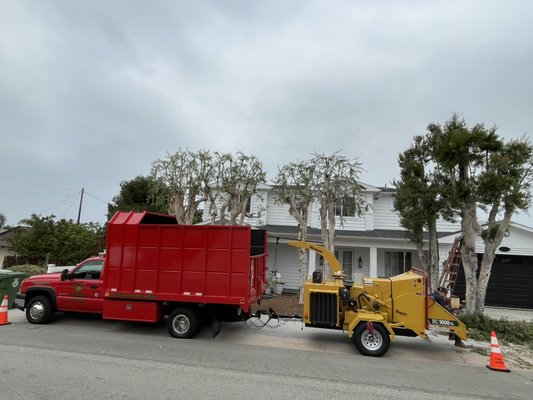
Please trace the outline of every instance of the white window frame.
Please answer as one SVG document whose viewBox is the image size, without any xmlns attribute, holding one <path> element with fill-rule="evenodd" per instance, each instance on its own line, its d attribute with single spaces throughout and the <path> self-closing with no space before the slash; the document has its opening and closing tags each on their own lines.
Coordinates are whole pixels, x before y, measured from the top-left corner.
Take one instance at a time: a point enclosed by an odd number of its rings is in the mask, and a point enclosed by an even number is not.
<svg viewBox="0 0 533 400">
<path fill-rule="evenodd" d="M 353 197 L 346 197 L 341 199 L 337 199 L 335 203 L 335 216 L 340 217 L 355 217 L 355 198 Z M 348 200 L 352 203 L 346 204 Z"/>
<path fill-rule="evenodd" d="M 411 269 L 412 265 L 412 253 L 408 251 L 385 251 L 384 257 L 385 261 L 385 276 L 389 277 L 401 274 Z"/>
</svg>

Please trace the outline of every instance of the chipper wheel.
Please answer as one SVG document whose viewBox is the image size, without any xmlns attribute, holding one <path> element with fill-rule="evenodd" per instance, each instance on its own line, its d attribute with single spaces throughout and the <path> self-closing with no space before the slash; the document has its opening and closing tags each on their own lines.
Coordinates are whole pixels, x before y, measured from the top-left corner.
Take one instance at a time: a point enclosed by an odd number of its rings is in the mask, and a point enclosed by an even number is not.
<svg viewBox="0 0 533 400">
<path fill-rule="evenodd" d="M 385 327 L 382 324 L 369 322 L 360 322 L 354 330 L 353 338 L 356 348 L 364 355 L 378 357 L 382 356 L 388 351 L 390 344 L 390 338 L 389 333 Z"/>
</svg>

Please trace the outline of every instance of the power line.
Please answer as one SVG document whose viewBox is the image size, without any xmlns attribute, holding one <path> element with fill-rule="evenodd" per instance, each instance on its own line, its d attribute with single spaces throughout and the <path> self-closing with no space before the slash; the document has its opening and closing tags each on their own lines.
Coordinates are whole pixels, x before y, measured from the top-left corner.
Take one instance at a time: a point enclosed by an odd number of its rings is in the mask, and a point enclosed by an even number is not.
<svg viewBox="0 0 533 400">
<path fill-rule="evenodd" d="M 3 179 L 35 186 L 37 186 L 54 189 L 58 190 L 62 190 L 74 192 L 78 192 L 79 194 L 79 189 L 74 189 L 55 186 L 42 184 L 26 181 L 21 180 L 0 175 L 0 178 Z M 96 196 L 86 191 L 85 192 L 85 193 L 94 199 L 104 204 L 107 204 L 108 202 L 103 200 Z M 5 195 L 26 195 L 31 196 L 34 194 L 18 194 L 6 193 Z M 0 193 L 0 195 L 4 195 L 4 194 Z"/>
<path fill-rule="evenodd" d="M 78 189 L 73 189 L 60 187 L 31 182 L 8 177 L 0 175 L 0 178 L 20 183 L 22 183 L 30 185 L 37 186 L 54 189 L 56 190 L 73 191 L 78 191 Z"/>
<path fill-rule="evenodd" d="M 78 195 L 78 193 L 74 193 L 65 199 L 62 200 L 56 204 L 41 211 L 39 214 L 43 214 L 43 213 L 56 207 L 60 205 L 65 203 L 70 200 L 77 197 Z"/>
<path fill-rule="evenodd" d="M 97 197 L 86 191 L 85 190 L 85 194 L 91 197 L 96 200 L 101 202 L 105 204 L 107 204 L 109 203 Z"/>
<path fill-rule="evenodd" d="M 74 193 L 57 203 L 53 205 L 42 210 L 39 214 L 40 215 L 59 206 L 63 204 L 68 205 L 67 209 L 63 213 L 63 217 L 69 212 L 73 205 L 76 197 L 80 194 L 80 190 L 56 186 L 37 183 L 4 176 L 0 174 L 0 179 L 2 179 L 25 184 L 28 185 L 42 187 L 57 190 L 72 192 Z M 100 198 L 82 189 L 81 192 L 81 199 L 83 199 L 83 193 L 84 193 L 103 204 L 107 205 L 108 203 Z M 78 213 L 78 222 L 80 217 L 82 204 L 80 199 L 80 209 Z M 21 194 L 6 193 L 6 195 L 17 196 Z M 26 194 L 26 196 L 32 196 L 32 194 Z M 67 204 L 71 201 L 70 205 Z M 2 192 L 0 195 L 4 195 Z"/>
<path fill-rule="evenodd" d="M 75 196 L 71 196 L 72 200 L 70 203 L 70 204 L 66 210 L 63 213 L 61 217 L 62 219 L 65 218 L 66 215 L 71 209 L 75 203 L 77 199 Z M 66 204 L 66 201 L 65 202 Z"/>
</svg>

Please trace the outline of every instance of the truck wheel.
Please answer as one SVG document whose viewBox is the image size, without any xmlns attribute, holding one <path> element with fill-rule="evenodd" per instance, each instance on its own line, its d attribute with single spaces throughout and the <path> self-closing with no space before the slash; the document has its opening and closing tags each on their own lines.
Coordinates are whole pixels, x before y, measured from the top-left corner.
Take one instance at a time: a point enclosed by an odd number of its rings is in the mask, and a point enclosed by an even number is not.
<svg viewBox="0 0 533 400">
<path fill-rule="evenodd" d="M 178 308 L 173 311 L 169 316 L 167 322 L 167 328 L 170 335 L 176 338 L 191 338 L 195 336 L 199 329 L 199 322 L 198 317 L 196 313 L 190 309 L 186 308 Z"/>
<path fill-rule="evenodd" d="M 36 324 L 44 324 L 48 323 L 53 313 L 51 304 L 50 299 L 46 296 L 41 295 L 31 298 L 26 308 L 26 317 L 28 322 Z"/>
<path fill-rule="evenodd" d="M 389 333 L 383 325 L 378 323 L 373 324 L 372 332 L 367 326 L 367 323 L 362 322 L 354 329 L 354 343 L 359 352 L 364 355 L 378 357 L 382 356 L 388 351 L 390 344 L 390 338 Z"/>
</svg>

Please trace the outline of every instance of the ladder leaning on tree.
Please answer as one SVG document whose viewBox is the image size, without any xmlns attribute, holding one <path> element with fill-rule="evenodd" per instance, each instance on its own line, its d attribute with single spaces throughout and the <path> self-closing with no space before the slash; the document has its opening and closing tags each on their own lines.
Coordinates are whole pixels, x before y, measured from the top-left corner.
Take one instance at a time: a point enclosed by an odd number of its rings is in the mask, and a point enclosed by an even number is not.
<svg viewBox="0 0 533 400">
<path fill-rule="evenodd" d="M 438 281 L 438 287 L 446 287 L 449 291 L 448 295 L 450 296 L 453 295 L 454 290 L 458 275 L 461 263 L 461 244 L 462 238 L 457 238 L 454 242 L 451 249 L 447 260 L 444 265 L 443 271 Z"/>
</svg>

